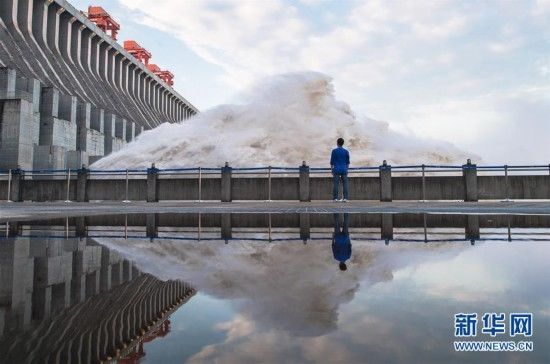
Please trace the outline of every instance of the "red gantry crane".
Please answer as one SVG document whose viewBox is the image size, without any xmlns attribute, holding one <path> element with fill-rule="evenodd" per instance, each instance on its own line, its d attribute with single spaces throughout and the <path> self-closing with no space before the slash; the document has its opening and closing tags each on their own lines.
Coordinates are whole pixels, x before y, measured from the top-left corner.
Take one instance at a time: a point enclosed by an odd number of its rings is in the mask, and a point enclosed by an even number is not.
<svg viewBox="0 0 550 364">
<path fill-rule="evenodd" d="M 155 64 L 148 64 L 152 56 L 151 53 L 144 48 L 135 41 L 133 40 L 126 40 L 123 44 L 124 49 L 142 63 L 147 66 L 147 68 L 161 79 L 168 85 L 173 86 L 174 82 L 174 75 L 168 70 L 162 70 Z M 111 36 L 116 42 L 117 38 L 117 33 L 120 29 L 120 25 L 100 6 L 89 6 L 87 16 L 92 21 L 102 30 Z"/>
<path fill-rule="evenodd" d="M 89 19 L 93 22 L 102 30 L 109 35 L 115 40 L 117 40 L 117 33 L 120 29 L 120 25 L 111 17 L 109 13 L 105 11 L 102 7 L 98 6 L 89 6 L 87 15 Z"/>
<path fill-rule="evenodd" d="M 152 57 L 151 53 L 137 43 L 136 41 L 132 40 L 126 40 L 123 45 L 125 50 L 129 52 L 131 54 L 137 59 L 146 65 L 148 65 L 149 59 Z"/>
<path fill-rule="evenodd" d="M 148 67 L 151 72 L 152 72 L 160 78 L 169 85 L 172 86 L 173 84 L 173 80 L 174 76 L 170 71 L 166 70 L 162 70 L 155 64 L 150 64 L 146 67 Z"/>
</svg>

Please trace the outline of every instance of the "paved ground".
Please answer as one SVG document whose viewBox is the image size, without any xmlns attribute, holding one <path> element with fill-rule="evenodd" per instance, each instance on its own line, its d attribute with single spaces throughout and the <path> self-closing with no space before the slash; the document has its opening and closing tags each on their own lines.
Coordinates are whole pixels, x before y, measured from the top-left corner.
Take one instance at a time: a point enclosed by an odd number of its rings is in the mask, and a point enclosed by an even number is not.
<svg viewBox="0 0 550 364">
<path fill-rule="evenodd" d="M 445 214 L 517 214 L 550 215 L 550 201 L 484 202 L 419 202 L 413 201 L 384 203 L 376 201 L 353 201 L 346 203 L 338 203 L 323 201 L 304 203 L 290 201 L 286 202 L 233 202 L 229 203 L 211 202 L 161 202 L 157 203 L 135 202 L 128 203 L 118 202 L 74 203 L 57 202 L 53 203 L 16 203 L 0 202 L 0 221 L 15 220 L 28 220 L 42 218 L 94 215 L 146 213 L 312 213 L 329 213 L 338 212 L 361 213 L 422 213 Z"/>
</svg>

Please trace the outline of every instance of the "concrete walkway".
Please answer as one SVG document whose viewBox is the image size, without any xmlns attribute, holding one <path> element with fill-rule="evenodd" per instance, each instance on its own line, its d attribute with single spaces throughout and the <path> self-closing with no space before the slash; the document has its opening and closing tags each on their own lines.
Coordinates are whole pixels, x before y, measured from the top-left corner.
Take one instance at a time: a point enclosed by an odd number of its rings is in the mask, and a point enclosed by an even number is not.
<svg viewBox="0 0 550 364">
<path fill-rule="evenodd" d="M 216 202 L 199 202 L 161 202 L 157 203 L 135 202 L 126 203 L 118 202 L 67 203 L 63 202 L 34 203 L 30 202 L 16 203 L 0 202 L 0 221 L 17 220 L 32 220 L 44 218 L 119 214 L 154 213 L 333 213 L 338 212 L 361 213 L 419 213 L 442 214 L 495 214 L 550 215 L 550 201 L 484 202 L 422 202 L 414 201 L 392 202 L 364 201 L 353 201 L 346 203 L 337 203 L 326 201 L 319 201 L 303 203 L 293 201 L 261 202 L 256 201 L 224 203 Z"/>
</svg>

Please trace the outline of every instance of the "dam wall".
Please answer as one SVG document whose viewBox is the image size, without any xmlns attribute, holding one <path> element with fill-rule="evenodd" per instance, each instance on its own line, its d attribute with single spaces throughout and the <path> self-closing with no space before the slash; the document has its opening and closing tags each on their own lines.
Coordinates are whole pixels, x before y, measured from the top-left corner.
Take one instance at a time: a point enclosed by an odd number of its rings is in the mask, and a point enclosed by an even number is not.
<svg viewBox="0 0 550 364">
<path fill-rule="evenodd" d="M 81 12 L 64 0 L 2 0 L 0 4 L 0 169 L 14 168 L 35 169 L 79 168 L 117 150 L 145 130 L 153 128 L 163 122 L 182 122 L 199 111 L 187 100 L 92 22 Z"/>
</svg>

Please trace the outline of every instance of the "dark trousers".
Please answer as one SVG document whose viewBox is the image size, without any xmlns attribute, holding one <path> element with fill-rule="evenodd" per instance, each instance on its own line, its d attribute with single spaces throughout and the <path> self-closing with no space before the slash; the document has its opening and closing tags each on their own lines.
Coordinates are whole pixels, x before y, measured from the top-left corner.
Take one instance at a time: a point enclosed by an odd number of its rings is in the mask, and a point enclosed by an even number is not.
<svg viewBox="0 0 550 364">
<path fill-rule="evenodd" d="M 349 198 L 348 183 L 348 178 L 347 173 L 333 173 L 333 199 L 338 199 L 339 191 L 339 184 L 340 180 L 342 180 L 343 190 L 343 196 L 344 200 Z"/>
</svg>

